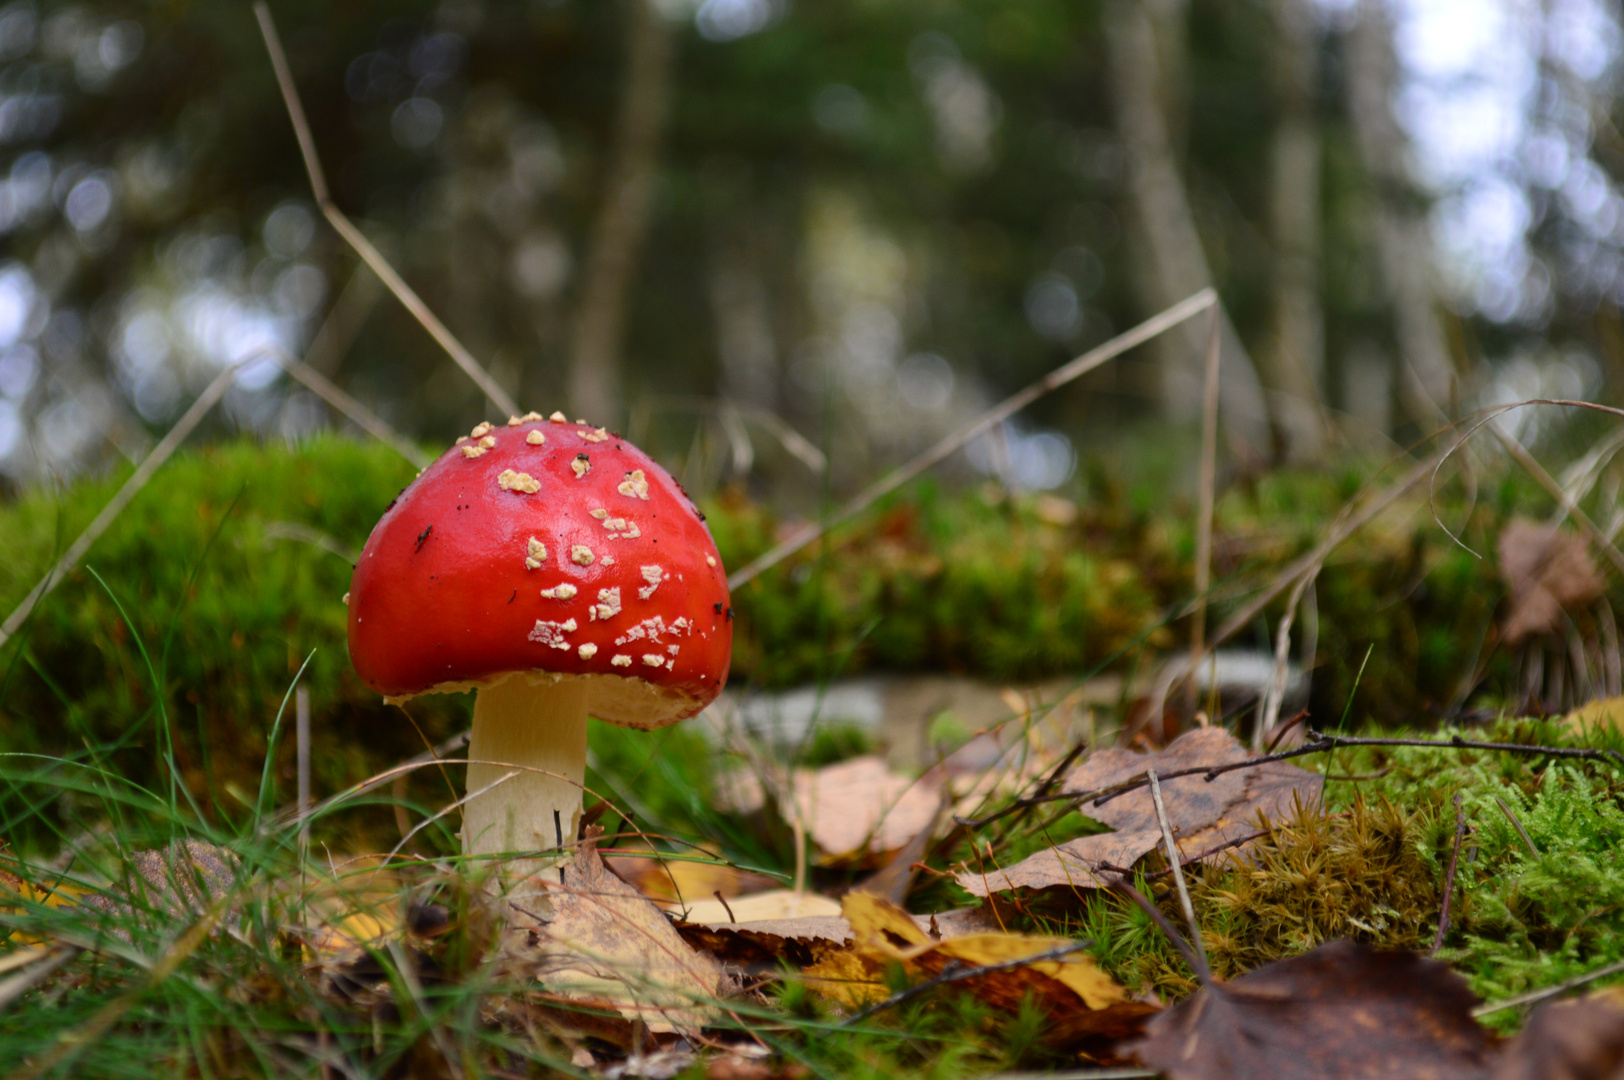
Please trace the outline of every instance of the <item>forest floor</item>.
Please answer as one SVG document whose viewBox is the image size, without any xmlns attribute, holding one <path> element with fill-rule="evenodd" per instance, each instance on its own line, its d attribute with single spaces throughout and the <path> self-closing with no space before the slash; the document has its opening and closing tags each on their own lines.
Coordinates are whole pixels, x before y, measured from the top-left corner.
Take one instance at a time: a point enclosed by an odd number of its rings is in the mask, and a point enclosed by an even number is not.
<svg viewBox="0 0 1624 1080">
<path fill-rule="evenodd" d="M 111 533 L 91 575 L 65 587 L 9 661 L 0 780 L 0 1063 L 15 1077 L 662 1077 L 1303 1076 L 1570 1077 L 1604 1075 L 1623 1055 L 1624 884 L 1624 715 L 1600 625 L 1601 589 L 1579 603 L 1580 648 L 1561 693 L 1584 708 L 1490 707 L 1482 691 L 1438 722 L 1383 689 L 1405 680 L 1380 668 L 1390 627 L 1361 636 L 1358 558 L 1326 572 L 1314 670 L 1349 669 L 1330 704 L 1289 667 L 1277 726 L 1254 746 L 1259 679 L 1220 679 L 1159 711 L 1153 656 L 1171 653 L 1155 592 L 1181 588 L 1179 538 L 1148 545 L 1131 588 L 1090 533 L 1112 510 L 987 496 L 897 504 L 797 579 L 794 567 L 738 601 L 748 674 L 703 718 L 651 734 L 593 725 L 583 833 L 560 884 L 517 886 L 457 852 L 461 771 L 411 754 L 412 739 L 456 759 L 465 702 L 412 714 L 422 729 L 381 760 L 324 731 L 367 709 L 339 665 L 319 668 L 295 625 L 342 626 L 322 604 L 367 525 L 330 518 L 309 492 L 276 506 L 201 492 L 243 466 L 265 481 L 311 462 L 243 448 L 177 465 L 173 488 Z M 1092 552 L 1078 604 L 1134 599 L 1147 614 L 1138 626 L 1090 625 L 1099 658 L 1063 655 L 1037 678 L 924 662 L 893 676 L 864 651 L 940 642 L 958 607 L 886 639 L 920 602 L 865 585 L 875 564 L 976 605 L 981 579 L 1015 571 L 949 567 L 935 538 L 962 512 L 1044 550 Z M 819 679 L 771 678 L 762 668 L 818 586 L 857 611 Z M 210 591 L 244 559 L 269 576 L 281 560 L 318 584 L 253 599 L 285 636 L 204 627 L 240 600 Z M 1300 551 L 1280 535 L 1312 534 L 1312 483 L 1296 488 L 1296 524 L 1265 537 L 1255 526 L 1285 496 L 1256 494 L 1219 535 L 1254 553 Z M 1443 619 L 1416 615 L 1451 589 L 1483 589 L 1442 557 L 1428 560 L 1421 589 L 1397 568 L 1393 595 L 1424 643 Z M 1507 699 L 1528 683 L 1529 651 L 1498 658 L 1480 642 L 1427 653 L 1502 681 Z M 381 467 L 335 444 L 313 451 L 337 498 Z M 0 534 L 51 536 L 85 509 L 67 504 L 12 511 Z M 768 542 L 751 506 L 712 509 L 722 549 Z M 295 794 L 301 747 L 316 758 L 314 813 L 301 817 Z M 1478 604 L 1500 625 L 1519 609 L 1516 577 Z M 266 524 L 300 523 L 319 539 L 270 547 Z M 1492 541 L 1521 504 L 1511 496 L 1478 529 Z M 1273 655 L 1228 652 L 1224 663 L 1274 674 Z M 1047 626 L 1010 625 L 1007 656 Z M 179 566 L 160 567 L 145 542 L 163 536 Z M 1552 695 L 1557 638 L 1536 688 Z M 301 679 L 325 702 L 310 725 Z M 1378 552 L 1414 547 L 1390 528 Z"/>
</svg>

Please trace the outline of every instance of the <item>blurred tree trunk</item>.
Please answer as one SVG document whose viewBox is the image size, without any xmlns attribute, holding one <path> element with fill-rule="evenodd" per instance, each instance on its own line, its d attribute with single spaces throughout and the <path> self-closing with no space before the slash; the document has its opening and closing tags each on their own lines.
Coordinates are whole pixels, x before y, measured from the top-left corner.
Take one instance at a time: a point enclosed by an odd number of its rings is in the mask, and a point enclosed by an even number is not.
<svg viewBox="0 0 1624 1080">
<path fill-rule="evenodd" d="M 1383 0 L 1361 0 L 1358 17 L 1350 37 L 1347 74 L 1351 113 L 1361 154 L 1375 189 L 1375 237 L 1384 291 L 1393 315 L 1398 356 L 1394 397 L 1405 415 L 1425 432 L 1444 420 L 1453 395 L 1455 375 L 1443 330 L 1435 308 L 1432 253 L 1426 222 L 1405 167 L 1407 140 L 1391 108 L 1397 71 L 1390 21 Z"/>
<path fill-rule="evenodd" d="M 1275 47 L 1273 51 L 1275 92 L 1279 116 L 1271 150 L 1270 222 L 1274 261 L 1270 339 L 1263 355 L 1273 438 L 1292 461 L 1314 461 L 1326 452 L 1327 432 L 1322 403 L 1324 372 L 1323 315 L 1320 302 L 1320 197 L 1321 135 L 1314 111 L 1319 68 L 1318 43 L 1310 0 L 1274 0 Z"/>
<path fill-rule="evenodd" d="M 572 414 L 599 424 L 617 424 L 623 415 L 620 370 L 626 299 L 647 230 L 656 171 L 659 138 L 671 92 L 674 46 L 672 29 L 653 0 L 632 0 L 628 32 L 628 50 L 625 84 L 598 215 L 594 223 L 570 338 L 568 397 Z"/>
<path fill-rule="evenodd" d="M 1106 11 L 1106 32 L 1116 125 L 1127 153 L 1129 186 L 1139 248 L 1140 294 L 1152 309 L 1163 309 L 1211 284 L 1211 275 L 1170 137 L 1163 73 L 1166 62 L 1150 12 L 1134 0 L 1112 0 Z M 1267 432 L 1263 400 L 1253 363 L 1226 315 L 1222 312 L 1221 423 L 1230 439 L 1261 449 Z M 1207 324 L 1200 316 L 1160 343 L 1162 403 L 1167 416 L 1189 420 L 1199 415 Z M 1163 3 L 1155 14 L 1164 21 L 1182 26 L 1183 4 Z"/>
</svg>

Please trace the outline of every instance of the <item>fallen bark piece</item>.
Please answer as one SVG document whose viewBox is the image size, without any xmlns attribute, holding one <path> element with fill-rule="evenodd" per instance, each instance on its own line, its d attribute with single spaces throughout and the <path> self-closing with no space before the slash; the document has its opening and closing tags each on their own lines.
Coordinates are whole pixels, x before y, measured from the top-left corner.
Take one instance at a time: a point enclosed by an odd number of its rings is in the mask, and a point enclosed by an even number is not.
<svg viewBox="0 0 1624 1080">
<path fill-rule="evenodd" d="M 1477 1001 L 1463 978 L 1444 964 L 1404 952 L 1380 952 L 1346 941 L 1335 941 L 1302 955 L 1266 965 L 1226 983 L 1213 983 L 1146 1024 L 1146 1039 L 1126 1048 L 1147 1067 L 1158 1070 L 1170 1080 L 1441 1080 L 1488 1080 L 1492 1036 L 1470 1016 Z"/>
<path fill-rule="evenodd" d="M 659 908 L 605 868 L 594 848 L 599 829 L 589 827 L 563 884 L 541 882 L 551 903 L 548 915 L 528 911 L 518 904 L 504 944 L 513 960 L 554 998 L 606 1006 L 644 1022 L 654 1032 L 694 1030 L 718 1015 L 716 1000 L 732 989 L 717 960 L 688 946 Z"/>
<path fill-rule="evenodd" d="M 1613 1000 L 1599 996 L 1547 1005 L 1534 1012 L 1520 1034 L 1505 1049 L 1495 1064 L 1491 1080 L 1624 1080 L 1624 1012 Z"/>
</svg>

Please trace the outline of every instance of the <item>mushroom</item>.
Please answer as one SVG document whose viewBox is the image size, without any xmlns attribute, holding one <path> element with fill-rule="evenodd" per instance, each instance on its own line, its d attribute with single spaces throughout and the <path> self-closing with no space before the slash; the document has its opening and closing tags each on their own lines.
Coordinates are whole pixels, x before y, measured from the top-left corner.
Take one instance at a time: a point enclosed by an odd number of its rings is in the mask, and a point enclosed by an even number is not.
<svg viewBox="0 0 1624 1080">
<path fill-rule="evenodd" d="M 466 855 L 527 852 L 507 869 L 527 877 L 564 860 L 535 854 L 566 848 L 578 835 L 589 714 L 615 724 L 649 730 L 692 716 L 715 698 L 726 680 L 732 636 L 726 577 L 703 517 L 674 480 L 642 451 L 604 429 L 531 414 L 500 427 L 482 423 L 418 476 L 388 507 L 362 550 L 350 590 L 348 625 L 351 660 L 362 680 L 393 702 L 426 693 L 476 691 L 462 835 Z"/>
</svg>

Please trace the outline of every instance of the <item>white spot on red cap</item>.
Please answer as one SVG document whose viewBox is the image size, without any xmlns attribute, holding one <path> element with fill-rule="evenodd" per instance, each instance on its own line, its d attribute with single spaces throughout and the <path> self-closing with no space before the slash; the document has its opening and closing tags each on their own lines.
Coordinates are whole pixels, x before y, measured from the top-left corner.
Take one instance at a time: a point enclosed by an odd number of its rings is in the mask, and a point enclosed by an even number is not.
<svg viewBox="0 0 1624 1080">
<path fill-rule="evenodd" d="M 566 600 L 574 598 L 578 591 L 575 585 L 567 583 L 563 583 L 550 588 L 540 590 L 540 594 L 543 598 Z"/>
<path fill-rule="evenodd" d="M 533 429 L 527 434 L 526 439 L 527 444 L 534 446 L 538 446 L 545 443 L 545 435 L 539 430 Z"/>
<path fill-rule="evenodd" d="M 548 419 L 552 422 L 561 423 L 567 423 L 567 417 L 561 412 L 555 410 Z"/>
<path fill-rule="evenodd" d="M 605 553 L 601 558 L 601 563 L 605 566 L 614 565 L 616 561 L 613 556 L 613 555 Z"/>
<path fill-rule="evenodd" d="M 655 653 L 644 654 L 642 658 L 645 664 L 652 667 L 663 667 L 666 662 L 665 656 Z"/>
<path fill-rule="evenodd" d="M 592 607 L 590 617 L 594 620 L 608 620 L 621 612 L 620 588 L 615 587 L 600 589 L 598 593 L 598 602 Z"/>
<path fill-rule="evenodd" d="M 707 564 L 711 567 L 716 567 L 716 562 L 715 557 L 707 554 L 706 558 Z"/>
<path fill-rule="evenodd" d="M 592 564 L 594 560 L 594 555 L 591 549 L 584 545 L 573 545 L 571 549 L 571 561 L 582 566 L 587 566 Z"/>
<path fill-rule="evenodd" d="M 528 538 L 525 564 L 527 569 L 533 570 L 539 568 L 548 556 L 547 548 L 540 540 L 533 536 Z"/>
<path fill-rule="evenodd" d="M 469 437 L 473 439 L 479 439 L 485 436 L 491 431 L 493 426 L 487 422 L 480 422 L 470 433 Z"/>
<path fill-rule="evenodd" d="M 609 438 L 609 434 L 605 428 L 599 427 L 583 434 L 582 437 L 584 441 L 595 443 L 599 443 L 605 441 Z"/>
<path fill-rule="evenodd" d="M 625 478 L 618 486 L 617 490 L 620 494 L 645 500 L 649 500 L 649 486 L 644 471 L 639 469 L 626 473 Z"/>
<path fill-rule="evenodd" d="M 589 512 L 591 517 L 600 521 L 605 520 L 608 516 L 608 510 L 601 508 L 595 508 Z"/>
<path fill-rule="evenodd" d="M 647 585 L 638 589 L 639 598 L 645 600 L 649 599 L 659 586 L 664 578 L 664 572 L 663 567 L 656 565 L 645 565 L 640 568 L 641 575 Z"/>
<path fill-rule="evenodd" d="M 632 660 L 630 656 L 622 654 L 617 654 L 611 658 L 611 665 L 619 667 L 627 667 L 632 664 Z"/>
<path fill-rule="evenodd" d="M 589 642 L 581 644 L 578 648 L 578 653 L 581 659 L 588 660 L 595 656 L 598 650 L 598 645 Z"/>
<path fill-rule="evenodd" d="M 487 452 L 487 448 L 472 444 L 470 445 L 465 445 L 460 448 L 464 457 L 468 459 L 473 459 L 482 455 Z"/>
<path fill-rule="evenodd" d="M 498 475 L 498 482 L 502 490 L 514 491 L 529 494 L 537 492 L 541 486 L 539 481 L 527 473 L 507 469 Z"/>
<path fill-rule="evenodd" d="M 577 629 L 577 622 L 572 618 L 563 622 L 554 622 L 537 620 L 533 629 L 528 636 L 529 640 L 562 650 L 570 648 L 564 635 Z"/>
<path fill-rule="evenodd" d="M 591 469 L 591 464 L 590 460 L 586 454 L 582 453 L 570 462 L 570 466 L 576 478 L 579 479 L 583 478 Z"/>
</svg>

